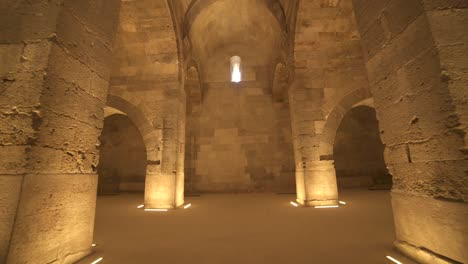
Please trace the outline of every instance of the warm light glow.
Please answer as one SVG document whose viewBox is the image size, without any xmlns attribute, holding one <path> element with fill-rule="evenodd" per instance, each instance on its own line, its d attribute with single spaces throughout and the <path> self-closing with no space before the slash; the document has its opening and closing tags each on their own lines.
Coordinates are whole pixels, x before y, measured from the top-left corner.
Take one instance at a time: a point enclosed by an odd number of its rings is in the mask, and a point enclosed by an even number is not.
<svg viewBox="0 0 468 264">
<path fill-rule="evenodd" d="M 403 264 L 403 263 L 390 256 L 386 256 L 386 258 L 397 264 Z"/>
<path fill-rule="evenodd" d="M 340 204 L 345 205 L 346 205 L 346 202 L 342 201 L 339 201 Z"/>
<path fill-rule="evenodd" d="M 96 247 L 98 245 L 94 243 L 93 242 L 92 247 Z"/>
<path fill-rule="evenodd" d="M 102 261 L 103 259 L 103 257 L 100 258 L 91 263 L 92 264 L 96 264 Z"/>
<path fill-rule="evenodd" d="M 192 204 L 188 204 L 184 206 L 184 209 L 189 209 L 187 208 L 191 207 Z"/>
<path fill-rule="evenodd" d="M 296 207 L 298 207 L 298 204 L 294 202 L 291 201 L 290 204 Z"/>
<path fill-rule="evenodd" d="M 241 58 L 238 56 L 234 56 L 232 57 L 231 58 L 231 82 L 233 82 L 238 83 L 242 81 L 241 62 Z"/>
<path fill-rule="evenodd" d="M 242 79 L 242 78 L 239 65 L 238 66 L 237 64 L 233 66 L 232 76 L 231 81 L 234 82 L 239 83 Z"/>
<path fill-rule="evenodd" d="M 166 212 L 169 210 L 167 209 L 144 209 L 145 211 L 154 212 Z"/>
<path fill-rule="evenodd" d="M 334 206 L 316 206 L 314 207 L 318 209 L 327 208 L 337 208 L 340 206 L 336 205 L 332 205 Z"/>
<path fill-rule="evenodd" d="M 144 205 L 140 205 L 136 208 L 140 209 L 144 207 Z"/>
</svg>

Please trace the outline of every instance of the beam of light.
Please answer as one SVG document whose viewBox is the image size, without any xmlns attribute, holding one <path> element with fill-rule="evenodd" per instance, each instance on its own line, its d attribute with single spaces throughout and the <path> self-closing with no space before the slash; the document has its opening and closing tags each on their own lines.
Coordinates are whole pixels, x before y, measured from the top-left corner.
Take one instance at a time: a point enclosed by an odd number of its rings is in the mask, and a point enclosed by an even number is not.
<svg viewBox="0 0 468 264">
<path fill-rule="evenodd" d="M 390 256 L 386 256 L 386 258 L 397 264 L 403 264 L 403 263 Z"/>
<path fill-rule="evenodd" d="M 343 201 L 339 201 L 340 204 L 344 205 L 348 204 L 347 203 Z"/>
<path fill-rule="evenodd" d="M 139 205 L 137 208 L 139 209 L 144 208 L 144 205 Z"/>
<path fill-rule="evenodd" d="M 102 261 L 103 259 L 103 257 L 101 257 L 99 258 L 90 264 L 96 264 Z"/>
<path fill-rule="evenodd" d="M 90 246 L 95 247 L 98 245 L 94 243 Z"/>
<path fill-rule="evenodd" d="M 193 204 L 188 204 L 184 206 L 184 209 L 187 209 L 191 207 L 192 205 Z"/>
<path fill-rule="evenodd" d="M 296 207 L 298 207 L 298 204 L 294 202 L 291 201 L 290 204 Z"/>
<path fill-rule="evenodd" d="M 145 211 L 154 212 L 166 212 L 169 210 L 167 209 L 144 209 Z"/>
<path fill-rule="evenodd" d="M 329 208 L 337 208 L 340 206 L 336 205 L 331 205 L 333 206 L 316 206 L 314 207 L 318 209 Z"/>
</svg>

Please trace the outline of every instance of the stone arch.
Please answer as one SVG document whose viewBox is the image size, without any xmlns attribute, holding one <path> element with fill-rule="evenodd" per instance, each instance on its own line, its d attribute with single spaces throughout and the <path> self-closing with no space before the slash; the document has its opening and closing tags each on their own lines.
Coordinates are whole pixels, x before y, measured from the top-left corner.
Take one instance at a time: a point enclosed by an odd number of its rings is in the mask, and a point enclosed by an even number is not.
<svg viewBox="0 0 468 264">
<path fill-rule="evenodd" d="M 120 25 L 114 50 L 110 94 L 123 94 L 135 101 L 151 122 L 152 127 L 156 128 L 144 136 L 147 143 L 148 159 L 147 175 L 145 186 L 145 206 L 149 208 L 166 208 L 173 209 L 183 204 L 183 178 L 183 154 L 180 146 L 185 144 L 184 132 L 186 96 L 184 89 L 184 66 L 185 62 L 183 46 L 180 37 L 181 26 L 178 7 L 173 5 L 175 1 L 157 0 L 143 0 L 139 1 L 122 1 L 120 20 Z"/>
<path fill-rule="evenodd" d="M 154 129 L 150 121 L 140 109 L 128 101 L 118 96 L 112 95 L 107 96 L 107 106 L 114 108 L 120 111 L 129 117 L 135 124 L 143 137 L 152 132 Z"/>
<path fill-rule="evenodd" d="M 337 180 L 338 187 L 345 188 L 353 188 L 357 187 L 384 190 L 390 190 L 392 185 L 392 178 L 388 171 L 384 157 L 385 146 L 382 142 L 377 118 L 375 108 L 373 104 L 373 98 L 369 98 L 354 105 L 346 112 L 339 125 L 336 131 L 333 147 L 333 163 Z"/>
<path fill-rule="evenodd" d="M 105 117 L 104 121 L 104 125 L 99 138 L 100 142 L 99 151 L 99 164 L 97 169 L 98 179 L 98 194 L 115 194 L 124 191 L 143 191 L 145 181 L 148 162 L 146 145 L 139 128 L 128 115 L 122 112 L 115 110 L 115 112 Z"/>
<path fill-rule="evenodd" d="M 159 145 L 159 132 L 155 129 L 151 123 L 142 111 L 137 107 L 128 101 L 118 96 L 113 95 L 109 95 L 107 99 L 107 105 L 120 111 L 129 117 L 129 118 L 135 125 L 138 129 L 145 143 L 146 148 L 147 152 L 147 158 L 149 163 L 153 163 L 157 162 L 158 158 L 157 153 L 157 149 Z"/>
<path fill-rule="evenodd" d="M 365 73 L 375 102 L 382 139 L 386 145 L 385 156 L 386 164 L 395 179 L 392 192 L 392 200 L 398 248 L 420 261 L 421 247 L 437 254 L 427 253 L 426 257 L 432 261 L 422 260 L 422 262 L 436 262 L 439 254 L 458 262 L 467 262 L 467 255 L 462 253 L 467 243 L 459 243 L 468 232 L 466 225 L 459 219 L 466 218 L 466 214 L 459 213 L 461 206 L 466 209 L 467 196 L 462 183 L 467 169 L 466 156 L 466 97 L 460 93 L 465 78 L 462 63 L 468 56 L 455 46 L 462 45 L 467 31 L 455 30 L 447 32 L 446 25 L 461 29 L 467 16 L 457 11 L 466 9 L 465 4 L 436 3 L 432 1 L 418 1 L 406 2 L 390 1 L 386 2 L 359 0 L 343 0 L 339 1 L 324 1 L 320 7 L 316 1 L 301 1 L 299 9 L 295 34 L 295 78 L 301 78 L 305 87 L 322 88 L 324 98 L 328 94 L 332 99 L 339 94 L 329 89 L 330 84 L 337 84 L 329 76 L 341 78 L 342 74 L 333 63 L 345 52 L 348 56 L 352 53 L 361 58 L 355 62 L 366 66 L 360 73 Z M 345 103 L 326 115 L 329 123 L 318 124 L 322 130 L 319 153 L 323 161 L 332 159 L 330 146 L 337 126 L 345 111 L 341 109 L 352 105 Z M 348 10 L 326 20 L 316 14 L 321 14 L 319 8 L 330 8 Z M 320 45 L 322 40 L 333 43 L 337 35 L 342 36 L 338 45 Z M 323 65 L 333 65 L 324 75 L 316 74 L 311 78 L 311 73 L 322 73 Z M 350 88 L 358 78 L 346 78 Z M 461 227 L 456 234 L 446 226 Z M 460 201 L 460 207 L 446 201 Z M 401 15 L 401 10 L 405 10 L 405 16 Z M 327 47 L 333 47 L 327 53 Z M 444 218 L 449 213 L 452 217 Z M 320 56 L 325 52 L 328 56 Z"/>
<path fill-rule="evenodd" d="M 345 96 L 339 102 L 328 114 L 324 122 L 323 128 L 320 135 L 320 141 L 319 154 L 321 160 L 333 160 L 333 147 L 337 131 L 340 124 L 343 118 L 349 110 L 367 100 L 373 98 L 368 88 L 362 88 L 357 90 L 356 90 Z"/>
</svg>

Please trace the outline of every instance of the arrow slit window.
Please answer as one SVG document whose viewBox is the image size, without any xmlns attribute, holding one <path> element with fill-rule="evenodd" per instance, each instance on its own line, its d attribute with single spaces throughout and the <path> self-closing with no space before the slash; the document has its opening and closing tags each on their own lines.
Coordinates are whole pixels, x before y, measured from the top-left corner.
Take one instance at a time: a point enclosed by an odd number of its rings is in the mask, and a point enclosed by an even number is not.
<svg viewBox="0 0 468 264">
<path fill-rule="evenodd" d="M 231 65 L 231 82 L 238 83 L 242 81 L 241 62 L 241 58 L 238 56 L 233 56 L 230 61 Z"/>
</svg>

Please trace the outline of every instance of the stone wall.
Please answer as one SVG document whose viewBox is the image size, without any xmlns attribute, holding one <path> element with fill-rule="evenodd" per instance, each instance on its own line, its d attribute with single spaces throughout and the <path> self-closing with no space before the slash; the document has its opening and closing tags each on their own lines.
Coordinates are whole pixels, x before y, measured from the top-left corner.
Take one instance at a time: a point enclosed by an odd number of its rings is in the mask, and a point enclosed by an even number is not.
<svg viewBox="0 0 468 264">
<path fill-rule="evenodd" d="M 270 83 L 263 81 L 246 81 L 238 84 L 225 82 L 203 84 L 203 100 L 200 112 L 189 116 L 187 141 L 191 142 L 187 163 L 189 171 L 186 179 L 187 187 L 192 191 L 222 192 L 243 191 L 294 191 L 294 164 L 292 152 L 291 132 L 288 103 L 273 101 Z"/>
</svg>

